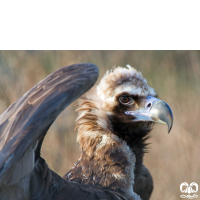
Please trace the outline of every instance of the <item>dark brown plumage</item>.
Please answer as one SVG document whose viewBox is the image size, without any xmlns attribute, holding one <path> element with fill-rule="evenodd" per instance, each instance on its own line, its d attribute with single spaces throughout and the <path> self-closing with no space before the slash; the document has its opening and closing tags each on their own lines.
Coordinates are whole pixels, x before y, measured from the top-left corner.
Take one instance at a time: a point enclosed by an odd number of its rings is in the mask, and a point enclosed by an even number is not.
<svg viewBox="0 0 200 200">
<path fill-rule="evenodd" d="M 145 200 L 149 198 L 153 188 L 153 184 L 151 176 L 147 169 L 143 165 L 143 156 L 146 150 L 146 140 L 154 122 L 165 123 L 171 128 L 172 124 L 172 114 L 170 109 L 167 104 L 155 98 L 156 94 L 152 88 L 148 86 L 146 81 L 139 72 L 132 68 L 118 68 L 113 72 L 107 73 L 100 83 L 85 94 L 84 93 L 94 85 L 98 77 L 98 69 L 95 65 L 86 63 L 63 67 L 50 75 L 34 87 L 16 102 L 7 109 L 0 117 L 0 193 L 1 199 L 27 199 L 42 200 L 46 199 L 51 200 L 86 199 L 90 200 L 109 199 L 130 199 L 140 200 L 138 194 Z M 44 159 L 40 157 L 40 151 L 43 140 L 50 126 L 64 108 L 72 102 L 83 94 L 85 95 L 79 100 L 79 116 L 77 120 L 78 138 L 82 152 L 79 159 L 75 165 L 63 178 L 58 175 L 49 168 Z M 160 109 L 167 114 L 160 116 L 159 113 Z M 156 115 L 153 111 L 157 111 Z"/>
</svg>

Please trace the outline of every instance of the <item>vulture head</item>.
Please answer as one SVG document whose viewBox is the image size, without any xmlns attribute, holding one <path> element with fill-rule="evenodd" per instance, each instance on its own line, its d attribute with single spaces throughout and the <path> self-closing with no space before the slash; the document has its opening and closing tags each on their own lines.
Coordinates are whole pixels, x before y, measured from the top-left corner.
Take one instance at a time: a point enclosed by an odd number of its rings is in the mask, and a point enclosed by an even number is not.
<svg viewBox="0 0 200 200">
<path fill-rule="evenodd" d="M 81 183 L 87 184 L 92 183 L 101 187 L 108 187 L 114 189 L 119 188 L 125 192 L 131 194 L 134 183 L 138 178 L 141 173 L 143 166 L 143 156 L 146 151 L 146 142 L 149 133 L 155 123 L 167 124 L 169 132 L 173 122 L 172 112 L 169 106 L 165 102 L 158 99 L 154 89 L 148 86 L 146 79 L 143 78 L 142 74 L 127 64 L 126 68 L 118 67 L 113 70 L 107 72 L 98 84 L 80 98 L 78 111 L 79 115 L 77 119 L 78 135 L 78 139 L 82 153 L 80 158 L 73 168 L 67 175 L 68 179 Z"/>
<path fill-rule="evenodd" d="M 125 135 L 132 130 L 135 134 L 151 130 L 151 126 L 156 123 L 167 124 L 168 126 L 168 133 L 171 129 L 172 125 L 172 113 L 170 107 L 164 102 L 158 99 L 154 89 L 148 86 L 146 79 L 143 78 L 142 74 L 127 64 L 127 68 L 123 68 L 119 67 L 113 71 L 109 72 L 103 77 L 101 81 L 97 87 L 97 96 L 101 99 L 102 103 L 101 109 L 105 111 L 112 127 L 115 132 L 120 129 L 121 133 Z M 117 130 L 115 130 L 115 126 L 117 126 Z M 120 127 L 118 126 L 120 123 Z"/>
</svg>

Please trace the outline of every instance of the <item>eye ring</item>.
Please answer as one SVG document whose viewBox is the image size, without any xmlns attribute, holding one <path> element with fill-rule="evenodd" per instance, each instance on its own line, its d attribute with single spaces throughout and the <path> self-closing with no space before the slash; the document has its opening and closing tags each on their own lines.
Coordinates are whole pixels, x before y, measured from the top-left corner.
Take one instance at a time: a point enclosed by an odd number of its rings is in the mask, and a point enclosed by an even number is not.
<svg viewBox="0 0 200 200">
<path fill-rule="evenodd" d="M 133 101 L 133 98 L 129 96 L 123 95 L 119 97 L 120 104 L 121 103 L 126 105 L 129 104 Z"/>
</svg>

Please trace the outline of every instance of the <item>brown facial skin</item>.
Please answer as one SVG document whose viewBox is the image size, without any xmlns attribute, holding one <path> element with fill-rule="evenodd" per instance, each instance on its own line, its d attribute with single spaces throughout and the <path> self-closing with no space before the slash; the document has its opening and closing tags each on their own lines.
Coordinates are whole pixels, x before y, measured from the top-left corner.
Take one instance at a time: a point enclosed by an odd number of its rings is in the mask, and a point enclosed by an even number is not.
<svg viewBox="0 0 200 200">
<path fill-rule="evenodd" d="M 122 93 L 118 95 L 117 96 L 115 99 L 116 105 L 112 108 L 111 115 L 109 115 L 109 118 L 114 118 L 120 123 L 124 124 L 125 126 L 127 125 L 136 132 L 142 130 L 146 130 L 149 128 L 149 124 L 152 124 L 152 122 L 134 122 L 134 118 L 135 119 L 137 118 L 132 115 L 127 115 L 126 116 L 125 111 L 135 111 L 140 109 L 144 107 L 146 97 L 145 96 L 131 95 L 127 93 Z M 130 101 L 126 103 L 123 103 L 121 99 L 121 97 L 129 97 L 130 99 Z"/>
</svg>

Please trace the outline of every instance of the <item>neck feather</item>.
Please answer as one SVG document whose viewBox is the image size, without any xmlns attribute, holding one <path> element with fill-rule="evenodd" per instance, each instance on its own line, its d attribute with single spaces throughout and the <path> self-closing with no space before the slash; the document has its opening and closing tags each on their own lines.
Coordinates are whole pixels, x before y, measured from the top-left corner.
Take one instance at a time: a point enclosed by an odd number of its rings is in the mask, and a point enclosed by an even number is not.
<svg viewBox="0 0 200 200">
<path fill-rule="evenodd" d="M 86 99 L 82 99 L 77 110 L 80 112 L 77 120 L 78 136 L 78 140 L 80 144 L 81 155 L 74 167 L 64 176 L 65 179 L 73 181 L 84 184 L 91 184 L 91 183 L 100 187 L 123 191 L 127 193 L 133 193 L 134 175 L 134 168 L 136 160 L 134 154 L 125 141 L 117 136 L 118 135 L 113 134 L 111 126 L 109 124 L 109 120 L 107 116 L 105 111 L 102 111 L 99 107 L 98 102 L 94 102 L 91 100 Z"/>
<path fill-rule="evenodd" d="M 135 170 L 137 173 L 136 167 L 140 166 L 136 163 L 142 163 L 143 152 L 138 151 L 137 142 L 140 139 L 134 138 L 136 141 L 132 143 L 122 136 L 124 131 L 124 130 L 119 129 L 115 120 L 107 116 L 106 112 L 102 108 L 102 102 L 96 100 L 99 98 L 89 98 L 86 96 L 79 100 L 79 108 L 76 110 L 79 111 L 79 116 L 77 120 L 78 136 L 78 142 L 80 143 L 81 155 L 74 167 L 64 176 L 65 179 L 73 181 L 84 184 L 93 184 L 105 188 L 110 188 L 115 190 L 122 191 L 128 194 L 132 195 L 133 191 L 134 178 Z M 117 127 L 120 131 L 116 131 Z"/>
</svg>

